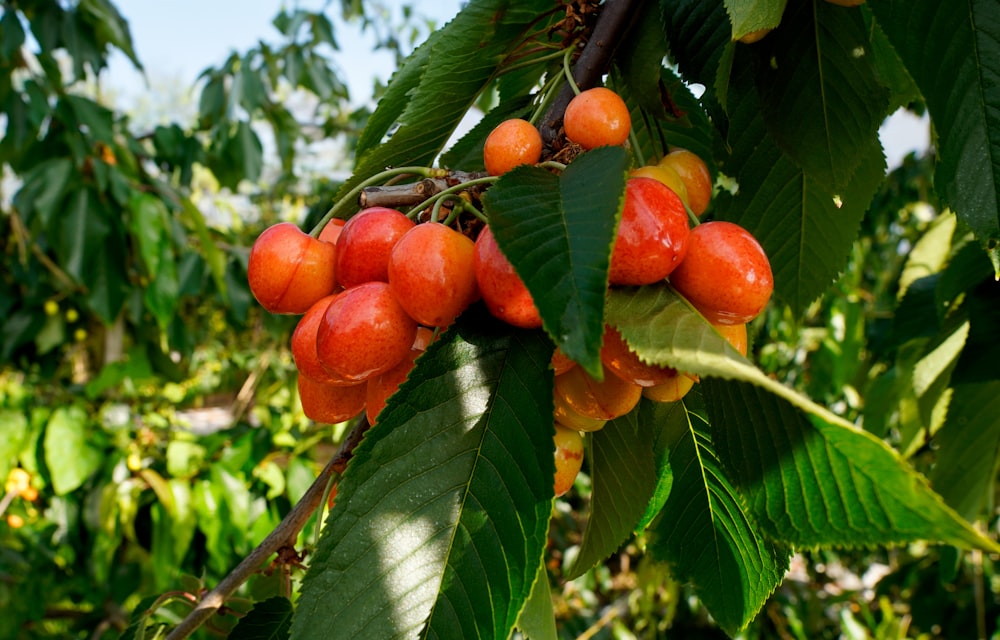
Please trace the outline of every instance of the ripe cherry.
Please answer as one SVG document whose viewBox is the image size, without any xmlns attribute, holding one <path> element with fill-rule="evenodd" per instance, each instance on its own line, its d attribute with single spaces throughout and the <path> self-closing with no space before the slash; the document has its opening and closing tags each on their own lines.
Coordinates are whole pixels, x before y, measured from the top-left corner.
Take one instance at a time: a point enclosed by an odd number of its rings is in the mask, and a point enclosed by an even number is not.
<svg viewBox="0 0 1000 640">
<path fill-rule="evenodd" d="M 576 367 L 554 379 L 554 394 L 576 412 L 584 416 L 599 420 L 610 420 L 626 414 L 637 404 L 641 396 L 642 388 L 617 376 L 606 367 L 603 367 L 604 377 L 602 381 L 595 380 L 580 367 Z"/>
<path fill-rule="evenodd" d="M 568 139 L 588 150 L 603 146 L 616 146 L 624 144 L 628 138 L 631 126 L 631 119 L 627 105 L 617 93 L 604 87 L 595 87 L 582 92 L 571 100 L 565 110 L 563 122 L 565 133 Z"/>
<path fill-rule="evenodd" d="M 600 356 L 602 363 L 609 369 L 620 377 L 641 387 L 651 387 L 666 382 L 677 375 L 676 371 L 671 368 L 646 363 L 632 350 L 616 328 L 606 324 Z"/>
<path fill-rule="evenodd" d="M 500 250 L 491 230 L 488 226 L 483 228 L 475 244 L 475 252 L 474 269 L 479 290 L 488 309 L 496 317 L 512 325 L 523 328 L 538 328 L 542 326 L 542 320 L 530 293 L 510 263 Z"/>
<path fill-rule="evenodd" d="M 567 493 L 572 486 L 581 468 L 584 454 L 584 443 L 582 435 L 577 431 L 566 427 L 556 422 L 554 435 L 555 459 L 554 489 L 555 497 L 559 497 Z"/>
<path fill-rule="evenodd" d="M 319 236 L 319 240 L 336 245 L 340 235 L 347 221 L 345 220 L 337 218 L 333 218 L 325 225 Z"/>
<path fill-rule="evenodd" d="M 321 364 L 333 375 L 344 380 L 360 382 L 391 369 L 407 355 L 414 341 L 417 330 L 416 323 L 397 302 L 388 284 L 383 282 L 368 282 L 344 291 L 330 304 L 320 323 L 317 333 L 317 353 Z"/>
<path fill-rule="evenodd" d="M 484 144 L 484 162 L 486 170 L 490 175 L 499 176 L 514 168 L 523 164 L 535 164 L 540 161 L 542 149 L 542 140 L 538 129 L 528 121 L 521 119 L 508 119 L 492 130 Z"/>
<path fill-rule="evenodd" d="M 643 388 L 642 395 L 645 397 L 656 402 L 673 402 L 682 399 L 693 387 L 695 380 L 691 377 L 687 375 L 675 372 L 675 375 L 668 380 L 655 386 Z"/>
<path fill-rule="evenodd" d="M 691 233 L 687 254 L 681 264 L 670 276 L 670 283 L 713 324 L 745 324 L 758 315 L 767 303 L 773 290 L 773 277 L 769 261 L 762 247 L 748 231 L 736 224 L 724 221 L 713 221 L 698 225 Z"/>
<path fill-rule="evenodd" d="M 432 327 L 443 327 L 452 323 L 456 317 L 479 297 L 475 273 L 475 245 L 472 240 L 444 224 L 430 222 L 417 225 L 405 233 L 397 242 L 391 253 L 388 266 L 388 281 L 400 305 L 420 324 Z"/>
<path fill-rule="evenodd" d="M 324 316 L 330 305 L 338 294 L 332 294 L 317 301 L 300 319 L 291 337 L 291 350 L 293 358 L 300 375 L 310 378 L 316 381 L 331 384 L 351 384 L 332 374 L 320 363 L 317 352 L 317 332 Z"/>
<path fill-rule="evenodd" d="M 577 431 L 584 432 L 593 432 L 602 429 L 607 424 L 607 419 L 592 418 L 584 415 L 576 411 L 573 407 L 569 405 L 564 395 L 554 392 L 553 397 L 554 409 L 553 414 L 556 421 Z"/>
<path fill-rule="evenodd" d="M 335 424 L 352 418 L 360 414 L 365 408 L 366 385 L 362 383 L 346 386 L 326 383 L 314 380 L 299 374 L 297 383 L 300 400 L 304 414 L 310 419 L 320 423 Z"/>
<path fill-rule="evenodd" d="M 416 358 L 425 350 L 431 339 L 433 333 L 425 327 L 418 327 L 417 336 L 409 353 L 393 368 L 379 375 L 374 376 L 367 381 L 366 410 L 369 423 L 374 425 L 389 397 L 395 393 L 414 367 Z"/>
<path fill-rule="evenodd" d="M 678 148 L 671 151 L 659 161 L 659 166 L 668 167 L 674 170 L 684 182 L 687 193 L 687 204 L 696 216 L 701 216 L 707 209 L 712 197 L 713 186 L 710 172 L 705 162 L 697 154 L 685 149 Z"/>
<path fill-rule="evenodd" d="M 679 196 L 662 183 L 651 178 L 639 177 L 627 180 L 624 206 L 610 261 L 609 283 L 619 285 L 637 285 L 650 284 L 664 279 L 680 264 L 687 250 L 690 231 L 687 214 Z"/>
<path fill-rule="evenodd" d="M 260 304 L 272 314 L 301 314 L 308 310 L 316 301 L 333 292 L 336 286 L 335 263 L 337 250 L 334 245 L 313 238 L 291 223 L 278 223 L 265 230 L 255 241 L 250 252 L 248 267 L 248 283 L 253 294 Z"/>
<path fill-rule="evenodd" d="M 646 177 L 655 179 L 663 183 L 676 193 L 685 204 L 689 206 L 686 187 L 682 179 L 673 168 L 663 165 L 648 165 L 634 170 L 630 172 L 630 177 Z"/>
<path fill-rule="evenodd" d="M 714 328 L 742 355 L 746 356 L 748 352 L 748 337 L 746 324 L 713 324 Z"/>
<path fill-rule="evenodd" d="M 346 222 L 337 241 L 337 281 L 346 288 L 373 281 L 387 282 L 389 256 L 396 242 L 408 231 L 414 227 L 414 222 L 397 210 L 384 207 L 371 207 L 361 211 Z"/>
<path fill-rule="evenodd" d="M 577 364 L 575 360 L 570 359 L 558 346 L 554 351 L 552 356 L 550 365 L 554 371 L 554 375 L 558 376 L 572 368 Z"/>
</svg>

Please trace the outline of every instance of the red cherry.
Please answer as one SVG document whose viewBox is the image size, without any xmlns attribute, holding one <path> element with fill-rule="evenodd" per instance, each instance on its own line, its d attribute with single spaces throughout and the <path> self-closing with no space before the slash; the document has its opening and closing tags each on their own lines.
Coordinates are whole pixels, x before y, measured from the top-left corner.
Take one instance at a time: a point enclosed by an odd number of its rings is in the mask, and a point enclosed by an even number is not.
<svg viewBox="0 0 1000 640">
<path fill-rule="evenodd" d="M 333 375 L 345 380 L 360 382 L 391 369 L 406 356 L 414 342 L 417 330 L 416 323 L 397 302 L 388 284 L 383 282 L 369 282 L 343 291 L 330 305 L 320 323 L 317 333 L 317 352 L 320 363 Z"/>
<path fill-rule="evenodd" d="M 332 424 L 339 423 L 359 415 L 365 409 L 365 400 L 366 388 L 365 384 L 360 383 L 349 386 L 330 384 L 314 380 L 305 376 L 299 375 L 297 384 L 301 404 L 305 415 L 316 422 Z"/>
<path fill-rule="evenodd" d="M 292 334 L 291 341 L 291 350 L 293 358 L 300 375 L 325 383 L 343 383 L 346 382 L 332 375 L 321 365 L 317 353 L 317 332 L 321 322 L 327 310 L 338 294 L 332 294 L 317 301 L 301 318 Z"/>
<path fill-rule="evenodd" d="M 610 420 L 626 414 L 634 408 L 641 396 L 642 388 L 635 384 L 619 377 L 605 366 L 603 380 L 599 381 L 593 378 L 580 367 L 576 367 L 555 378 L 554 392 L 558 400 L 563 401 L 578 414 L 597 420 Z"/>
<path fill-rule="evenodd" d="M 676 370 L 643 362 L 622 337 L 619 331 L 610 325 L 606 325 L 600 355 L 602 363 L 609 369 L 620 377 L 641 387 L 652 387 L 666 382 L 677 375 Z"/>
<path fill-rule="evenodd" d="M 670 276 L 670 283 L 713 324 L 745 324 L 757 316 L 768 302 L 773 290 L 773 277 L 769 261 L 762 247 L 748 231 L 736 224 L 724 221 L 712 221 L 698 225 L 692 232 L 687 253 L 681 264 Z"/>
<path fill-rule="evenodd" d="M 255 241 L 250 252 L 248 267 L 248 283 L 253 294 L 260 304 L 272 314 L 301 314 L 308 310 L 316 301 L 333 292 L 336 286 L 335 268 L 336 252 L 335 246 L 313 238 L 291 223 L 278 223 L 265 230 Z"/>
<path fill-rule="evenodd" d="M 333 218 L 325 225 L 319 236 L 319 240 L 336 245 L 347 220 Z"/>
<path fill-rule="evenodd" d="M 388 282 L 388 258 L 396 242 L 408 231 L 414 227 L 414 222 L 399 211 L 384 207 L 372 207 L 361 211 L 346 222 L 337 241 L 337 280 L 346 288 L 373 281 Z"/>
<path fill-rule="evenodd" d="M 627 180 L 624 207 L 610 261 L 609 283 L 616 285 L 639 285 L 655 283 L 667 277 L 681 262 L 687 250 L 690 231 L 687 215 L 680 197 L 667 186 L 655 179 L 644 177 L 637 177 Z"/>
<path fill-rule="evenodd" d="M 400 305 L 420 324 L 432 327 L 443 327 L 448 325 L 479 296 L 474 267 L 475 245 L 471 239 L 440 223 L 423 223 L 415 226 L 400 238 L 391 252 L 388 267 L 388 281 Z"/>
<path fill-rule="evenodd" d="M 480 233 L 475 244 L 475 255 L 474 268 L 479 290 L 488 309 L 496 317 L 512 325 L 523 328 L 537 328 L 542 326 L 542 320 L 530 293 L 510 263 L 500 250 L 496 242 L 491 229 L 487 226 Z"/>
<path fill-rule="evenodd" d="M 660 167 L 669 168 L 676 172 L 684 183 L 687 196 L 687 202 L 693 213 L 697 216 L 701 216 L 707 209 L 710 203 L 713 191 L 713 186 L 710 171 L 702 158 L 689 150 L 680 148 L 675 148 L 662 158 L 658 164 Z"/>
</svg>

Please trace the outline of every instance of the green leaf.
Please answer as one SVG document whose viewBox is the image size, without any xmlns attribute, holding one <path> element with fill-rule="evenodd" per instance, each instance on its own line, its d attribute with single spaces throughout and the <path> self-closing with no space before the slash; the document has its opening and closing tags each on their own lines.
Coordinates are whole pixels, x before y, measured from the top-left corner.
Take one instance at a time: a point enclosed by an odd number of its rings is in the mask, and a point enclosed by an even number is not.
<svg viewBox="0 0 1000 640">
<path fill-rule="evenodd" d="M 32 168 L 23 175 L 23 185 L 15 195 L 14 202 L 21 213 L 27 217 L 32 212 L 36 212 L 45 227 L 50 227 L 63 203 L 67 187 L 70 183 L 74 168 L 71 157 L 56 157 L 45 160 Z"/>
<path fill-rule="evenodd" d="M 81 0 L 79 4 L 79 11 L 87 17 L 87 22 L 91 24 L 101 44 L 108 43 L 120 49 L 130 60 L 138 70 L 142 71 L 143 67 L 135 53 L 129 28 L 127 22 L 112 3 L 107 0 Z"/>
<path fill-rule="evenodd" d="M 836 191 L 827 183 L 809 176 L 778 148 L 764 126 L 758 102 L 748 86 L 745 66 L 734 75 L 734 91 L 729 106 L 732 156 L 726 170 L 737 177 L 740 189 L 734 196 L 720 192 L 714 207 L 717 218 L 734 222 L 749 230 L 761 244 L 769 258 L 774 276 L 776 296 L 791 305 L 796 315 L 801 314 L 809 304 L 829 288 L 846 264 L 861 222 L 878 187 L 884 179 L 885 160 L 877 141 L 864 149 L 857 170 L 844 189 Z"/>
<path fill-rule="evenodd" d="M 566 573 L 566 579 L 573 579 L 580 576 L 616 551 L 630 538 L 649 502 L 657 483 L 657 478 L 653 450 L 655 432 L 646 424 L 639 424 L 634 412 L 608 423 L 591 435 L 590 470 L 593 486 L 589 516 L 579 552 L 572 566 Z"/>
<path fill-rule="evenodd" d="M 543 559 L 539 564 L 538 572 L 531 590 L 530 595 L 518 617 L 516 628 L 524 635 L 527 640 L 558 640 L 558 635 L 548 573 Z"/>
<path fill-rule="evenodd" d="M 69 196 L 65 205 L 65 211 L 60 220 L 54 222 L 53 245 L 64 270 L 80 283 L 89 283 L 89 275 L 92 271 L 93 259 L 99 254 L 105 251 L 111 230 L 102 209 L 103 205 L 95 193 L 89 189 L 79 189 Z"/>
<path fill-rule="evenodd" d="M 602 375 L 599 354 L 603 332 L 603 307 L 611 249 L 623 201 L 628 157 L 623 148 L 604 147 L 579 156 L 559 177 L 541 168 L 524 166 L 508 172 L 489 189 L 484 197 L 485 210 L 498 245 L 532 294 L 547 332 L 568 357 L 578 362 L 597 378 Z"/>
<path fill-rule="evenodd" d="M 103 458 L 102 452 L 93 445 L 86 412 L 82 407 L 75 405 L 55 409 L 47 424 L 44 437 L 44 457 L 52 483 L 54 493 L 59 496 L 66 495 L 81 486 L 100 466 Z"/>
<path fill-rule="evenodd" d="M 925 2 L 915 3 L 904 0 L 884 0 L 871 3 L 872 11 L 925 98 L 938 137 L 935 144 L 939 157 L 934 182 L 944 199 L 973 230 L 981 244 L 1000 243 L 1000 14 L 992 0 L 958 0 L 946 3 Z"/>
<path fill-rule="evenodd" d="M 200 248 L 205 260 L 209 267 L 215 285 L 223 299 L 228 302 L 229 296 L 225 278 L 227 262 L 226 257 L 219 248 L 214 239 L 202 212 L 187 198 L 181 198 L 181 209 L 187 224 L 193 227 L 200 243 Z"/>
<path fill-rule="evenodd" d="M 876 79 L 867 31 L 860 11 L 846 11 L 828 2 L 792 2 L 782 21 L 782 25 L 756 46 L 745 48 L 757 54 L 756 82 L 765 121 L 780 148 L 813 180 L 838 192 L 849 185 L 862 159 L 870 157 L 870 150 L 877 141 L 877 131 L 888 109 L 888 93 Z"/>
<path fill-rule="evenodd" d="M 722 53 L 731 39 L 732 27 L 722 0 L 660 0 L 663 21 L 672 59 L 685 79 L 690 82 L 697 82 L 708 88 L 714 87 Z"/>
<path fill-rule="evenodd" d="M 681 580 L 692 582 L 699 597 L 723 629 L 733 636 L 752 620 L 783 577 L 788 565 L 791 550 L 764 538 L 758 533 L 737 492 L 723 471 L 715 454 L 704 417 L 692 411 L 686 401 L 666 404 L 644 403 L 643 414 L 649 427 L 657 430 L 669 457 L 674 479 L 674 486 L 658 518 L 649 529 L 652 540 L 650 549 L 654 556 L 670 563 L 674 574 Z"/>
<path fill-rule="evenodd" d="M 773 29 L 779 25 L 786 6 L 787 0 L 724 0 L 726 8 L 732 23 L 732 40 L 737 40 L 749 33 L 763 29 Z"/>
<path fill-rule="evenodd" d="M 276 596 L 255 604 L 252 608 L 230 632 L 230 637 L 245 640 L 286 640 L 290 635 L 293 607 L 291 601 L 284 597 Z"/>
<path fill-rule="evenodd" d="M 1000 457 L 1000 403 L 1000 381 L 985 382 L 956 385 L 945 424 L 938 433 L 935 440 L 938 452 L 935 466 L 930 476 L 932 485 L 955 510 L 967 519 L 978 519 L 988 506 L 992 509 L 993 485 L 997 470 L 997 462 Z"/>
<path fill-rule="evenodd" d="M 0 408 L 0 424 L 4 424 L 4 437 L 0 439 L 0 473 L 5 480 L 11 467 L 16 465 L 16 461 L 21 453 L 29 433 L 29 425 L 27 417 L 23 411 L 6 408 Z"/>
<path fill-rule="evenodd" d="M 458 15 L 429 39 L 428 43 L 418 49 L 393 79 L 388 91 L 371 118 L 361 139 L 355 173 L 342 187 L 339 193 L 341 197 L 366 179 L 390 166 L 427 165 L 438 155 L 469 109 L 493 79 L 508 50 L 520 40 L 526 31 L 545 27 L 536 21 L 552 4 L 543 0 L 474 0 L 464 6 Z M 395 124 L 399 126 L 385 142 L 378 143 Z"/>
<path fill-rule="evenodd" d="M 507 638 L 531 589 L 545 548 L 553 492 L 551 346 L 541 332 L 513 331 L 478 308 L 465 312 L 454 328 L 432 344 L 357 448 L 338 487 L 338 497 L 304 581 L 292 638 L 322 638 L 334 627 L 342 637 L 452 637 Z"/>
<path fill-rule="evenodd" d="M 130 208 L 129 229 L 134 237 L 138 239 L 139 254 L 148 274 L 153 277 L 160 269 L 160 256 L 165 245 L 168 249 L 170 241 L 169 228 L 169 214 L 162 200 L 147 193 L 134 192 L 129 204 Z"/>
<path fill-rule="evenodd" d="M 950 508 L 929 487 L 925 478 L 912 469 L 885 443 L 761 372 L 745 359 L 668 286 L 649 286 L 636 290 L 612 291 L 607 310 L 608 319 L 643 359 L 702 376 L 716 451 L 766 536 L 796 547 L 894 545 L 916 540 L 931 540 L 965 548 L 1000 549 L 998 545 L 980 534 Z"/>
</svg>

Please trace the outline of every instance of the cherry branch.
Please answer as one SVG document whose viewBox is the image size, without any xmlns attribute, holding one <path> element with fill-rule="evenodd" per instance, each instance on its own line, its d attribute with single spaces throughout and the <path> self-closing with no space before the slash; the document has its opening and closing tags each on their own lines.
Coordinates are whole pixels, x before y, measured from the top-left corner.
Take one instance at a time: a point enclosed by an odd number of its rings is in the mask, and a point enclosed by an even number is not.
<svg viewBox="0 0 1000 640">
<path fill-rule="evenodd" d="M 363 414 L 340 445 L 336 453 L 323 469 L 306 492 L 272 532 L 212 590 L 203 597 L 194 608 L 167 636 L 167 640 L 182 640 L 188 637 L 201 626 L 224 605 L 226 600 L 262 566 L 273 554 L 286 547 L 294 547 L 299 534 L 309 519 L 320 505 L 327 485 L 333 474 L 342 474 L 369 425 Z"/>
<path fill-rule="evenodd" d="M 624 36 L 637 12 L 640 0 L 606 0 L 597 19 L 594 29 L 588 41 L 572 69 L 572 77 L 581 91 L 594 87 L 608 68 L 612 55 Z M 573 89 L 567 84 L 563 87 L 548 111 L 539 124 L 544 145 L 549 148 L 558 137 L 565 109 L 574 95 Z"/>
<path fill-rule="evenodd" d="M 445 177 L 433 178 L 427 178 L 413 183 L 366 187 L 361 192 L 358 198 L 359 207 L 364 208 L 376 206 L 397 207 L 407 207 L 417 205 L 454 186 L 486 177 L 487 173 L 479 172 L 451 171 Z"/>
</svg>

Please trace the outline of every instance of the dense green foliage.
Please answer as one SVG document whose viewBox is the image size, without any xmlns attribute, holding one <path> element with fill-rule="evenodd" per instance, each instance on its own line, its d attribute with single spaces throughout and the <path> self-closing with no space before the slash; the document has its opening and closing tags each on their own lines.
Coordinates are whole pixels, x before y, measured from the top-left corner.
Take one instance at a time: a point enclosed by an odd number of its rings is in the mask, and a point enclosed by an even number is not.
<svg viewBox="0 0 1000 640">
<path fill-rule="evenodd" d="M 573 156 L 564 169 L 518 168 L 472 197 L 538 303 L 543 330 L 514 330 L 474 306 L 434 342 L 355 451 L 323 528 L 315 516 L 207 624 L 240 637 L 326 638 L 333 626 L 350 637 L 530 637 L 876 637 L 966 637 L 996 634 L 1000 605 L 990 586 L 997 544 L 993 495 L 1000 440 L 998 352 L 1000 204 L 1000 8 L 986 1 L 874 0 L 854 9 L 825 2 L 690 0 L 553 4 L 536 0 L 474 0 L 404 58 L 373 112 L 348 110 L 344 85 L 332 68 L 334 25 L 324 12 L 282 11 L 274 21 L 282 43 L 260 45 L 202 73 L 197 120 L 139 132 L 94 96 L 111 50 L 121 50 L 139 67 L 125 20 L 108 0 L 5 2 L 0 24 L 0 97 L 5 125 L 0 161 L 13 186 L 1 204 L 0 475 L 24 468 L 37 495 L 9 489 L 0 506 L 0 637 L 161 637 L 266 537 L 306 492 L 349 425 L 314 425 L 300 413 L 287 341 L 295 318 L 269 316 L 256 305 L 245 282 L 248 247 L 266 224 L 291 217 L 308 230 L 335 203 L 353 214 L 355 188 L 387 167 L 433 165 L 464 171 L 482 170 L 481 144 L 494 124 L 514 114 L 544 121 L 564 84 L 563 51 L 587 50 L 593 30 L 618 12 L 635 14 L 596 76 L 626 98 L 634 117 L 631 144 Z M 708 161 L 718 187 L 708 217 L 738 222 L 761 240 L 775 272 L 775 300 L 751 326 L 752 350 L 742 357 L 669 284 L 607 290 L 609 251 L 622 206 L 626 170 L 661 157 L 670 144 L 692 149 Z M 605 322 L 615 325 L 640 357 L 700 376 L 695 393 L 667 406 L 646 402 L 587 438 L 587 466 L 571 495 L 552 500 L 552 377 L 547 366 L 554 346 L 595 372 Z M 887 176 L 877 127 L 900 106 L 928 112 L 935 134 L 936 156 L 909 160 Z M 296 160 L 303 144 L 336 137 L 356 152 L 353 174 L 343 186 L 304 173 Z M 206 216 L 198 194 L 210 182 L 251 193 L 255 215 L 224 226 Z M 319 104 L 306 128 L 279 96 L 292 90 Z M 377 22 L 371 4 L 344 2 L 345 17 Z M 453 140 L 462 119 L 473 109 L 485 110 L 480 124 Z M 763 27 L 774 30 L 753 45 L 738 38 Z M 224 406 L 221 419 L 206 425 L 211 405 Z M 861 581 L 870 565 L 886 577 Z M 274 158 L 265 154 L 264 131 L 274 142 Z"/>
</svg>

